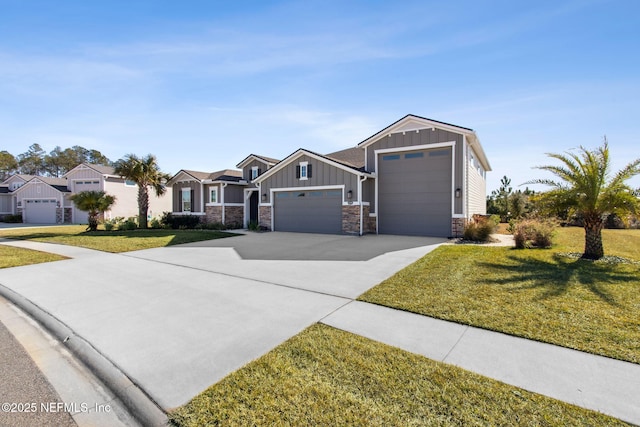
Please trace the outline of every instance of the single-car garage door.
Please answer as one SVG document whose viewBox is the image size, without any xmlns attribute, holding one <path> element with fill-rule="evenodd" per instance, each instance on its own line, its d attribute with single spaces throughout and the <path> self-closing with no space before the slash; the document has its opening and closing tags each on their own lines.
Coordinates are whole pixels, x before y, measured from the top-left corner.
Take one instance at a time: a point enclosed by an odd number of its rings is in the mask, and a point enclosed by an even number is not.
<svg viewBox="0 0 640 427">
<path fill-rule="evenodd" d="M 280 231 L 322 233 L 342 233 L 342 190 L 314 190 L 310 191 L 275 192 L 274 219 L 274 231 Z"/>
<path fill-rule="evenodd" d="M 25 214 L 23 220 L 24 223 L 45 224 L 56 224 L 56 199 L 32 199 L 24 201 L 25 207 Z"/>
<path fill-rule="evenodd" d="M 379 154 L 378 163 L 378 188 L 379 192 L 378 209 L 378 221 L 379 233 L 389 234 L 435 236 L 447 237 L 451 235 L 452 175 L 452 148 L 437 149 Z"/>
</svg>

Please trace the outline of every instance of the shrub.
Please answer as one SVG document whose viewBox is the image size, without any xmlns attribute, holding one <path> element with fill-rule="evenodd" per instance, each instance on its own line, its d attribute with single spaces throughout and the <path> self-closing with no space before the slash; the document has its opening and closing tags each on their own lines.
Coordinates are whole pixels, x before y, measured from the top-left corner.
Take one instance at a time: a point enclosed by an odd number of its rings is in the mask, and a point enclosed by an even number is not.
<svg viewBox="0 0 640 427">
<path fill-rule="evenodd" d="M 473 221 L 468 223 L 464 229 L 463 238 L 465 240 L 481 242 L 485 242 L 489 240 L 491 234 L 495 232 L 496 226 L 495 222 L 491 218 L 483 217 L 477 216 L 479 217 L 474 217 Z"/>
<path fill-rule="evenodd" d="M 4 216 L 3 221 L 7 223 L 22 223 L 22 215 L 20 214 L 13 215 L 9 214 Z"/>
<path fill-rule="evenodd" d="M 247 226 L 248 230 L 253 231 L 259 231 L 260 229 L 258 222 L 254 221 L 249 221 Z"/>
<path fill-rule="evenodd" d="M 528 219 L 517 222 L 514 227 L 514 236 L 515 246 L 517 249 L 521 249 L 533 247 L 540 248 L 548 248 L 552 246 L 554 234 L 555 224 L 549 220 L 541 221 L 543 220 Z"/>
<path fill-rule="evenodd" d="M 150 222 L 149 224 L 150 228 L 155 229 L 159 229 L 163 228 L 163 224 L 162 224 L 160 219 L 156 218 L 153 218 Z"/>
<path fill-rule="evenodd" d="M 130 217 L 125 221 L 119 224 L 118 230 L 130 231 L 133 230 L 137 229 L 138 227 L 135 217 Z"/>
<path fill-rule="evenodd" d="M 162 216 L 160 221 L 162 225 L 172 229 L 192 229 L 196 227 L 200 221 L 199 216 L 191 215 L 181 215 L 175 216 L 168 212 L 164 212 Z"/>
</svg>

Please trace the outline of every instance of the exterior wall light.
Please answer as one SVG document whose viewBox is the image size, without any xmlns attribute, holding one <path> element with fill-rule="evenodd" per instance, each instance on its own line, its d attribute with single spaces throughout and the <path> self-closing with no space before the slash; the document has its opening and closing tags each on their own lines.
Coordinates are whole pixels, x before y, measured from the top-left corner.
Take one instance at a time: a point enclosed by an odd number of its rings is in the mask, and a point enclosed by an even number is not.
<svg viewBox="0 0 640 427">
<path fill-rule="evenodd" d="M 266 202 L 267 200 L 267 194 L 265 193 L 263 193 L 261 198 L 262 200 L 262 202 Z"/>
<path fill-rule="evenodd" d="M 347 200 L 352 200 L 353 194 L 352 190 L 349 190 L 347 193 Z"/>
<path fill-rule="evenodd" d="M 456 188 L 455 191 L 455 196 L 456 198 L 460 198 L 461 196 L 461 190 L 460 188 Z"/>
</svg>

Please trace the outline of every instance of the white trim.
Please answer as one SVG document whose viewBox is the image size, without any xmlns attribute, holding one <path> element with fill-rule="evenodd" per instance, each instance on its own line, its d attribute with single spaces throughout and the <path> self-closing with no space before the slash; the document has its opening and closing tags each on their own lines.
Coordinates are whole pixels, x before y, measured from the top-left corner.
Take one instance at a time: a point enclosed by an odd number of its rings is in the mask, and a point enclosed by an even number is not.
<svg viewBox="0 0 640 427">
<path fill-rule="evenodd" d="M 218 186 L 211 186 L 209 187 L 208 188 L 208 202 L 204 204 L 206 205 L 211 205 L 220 204 Z M 215 192 L 215 201 L 211 201 L 213 192 Z"/>
<path fill-rule="evenodd" d="M 451 216 L 455 211 L 455 150 L 456 142 L 452 141 L 439 143 L 418 145 L 374 150 L 376 176 L 378 175 L 379 159 L 380 154 L 421 150 L 427 150 L 450 147 L 452 151 L 451 180 Z M 375 179 L 375 200 L 376 234 L 379 234 L 379 219 L 377 215 L 379 211 L 379 179 Z"/>
<path fill-rule="evenodd" d="M 189 215 L 199 216 L 203 216 L 207 214 L 204 212 L 172 212 L 172 215 L 188 216 Z"/>
<path fill-rule="evenodd" d="M 260 168 L 257 166 L 252 166 L 250 170 L 250 181 L 252 181 L 258 177 L 259 172 L 258 172 Z M 254 175 L 255 172 L 255 177 Z"/>
<path fill-rule="evenodd" d="M 462 180 L 462 193 L 461 197 L 463 198 L 462 203 L 462 217 L 466 217 L 468 210 L 468 206 L 469 198 L 467 195 L 469 186 L 468 181 L 467 166 L 467 156 L 469 151 L 468 148 L 468 143 L 465 135 L 463 135 L 463 150 L 462 154 L 463 162 L 464 166 L 462 172 L 463 175 Z M 455 198 L 455 192 L 454 195 Z"/>
<path fill-rule="evenodd" d="M 238 207 L 242 207 L 245 205 L 242 203 L 226 203 L 223 205 L 227 207 L 231 207 L 235 206 Z"/>
<path fill-rule="evenodd" d="M 193 213 L 194 203 L 191 196 L 191 192 L 194 191 L 195 194 L 194 188 L 190 187 L 181 187 L 180 190 L 180 208 L 183 210 L 180 212 L 184 212 Z M 189 196 L 190 210 L 185 212 L 184 207 L 184 196 L 185 190 L 188 190 Z"/>
<path fill-rule="evenodd" d="M 308 168 L 309 164 L 308 160 L 303 162 L 299 162 L 298 167 L 299 165 L 299 175 L 298 179 L 301 180 L 307 180 L 309 179 L 308 174 Z M 304 176 L 303 173 L 303 167 L 304 169 Z"/>
</svg>

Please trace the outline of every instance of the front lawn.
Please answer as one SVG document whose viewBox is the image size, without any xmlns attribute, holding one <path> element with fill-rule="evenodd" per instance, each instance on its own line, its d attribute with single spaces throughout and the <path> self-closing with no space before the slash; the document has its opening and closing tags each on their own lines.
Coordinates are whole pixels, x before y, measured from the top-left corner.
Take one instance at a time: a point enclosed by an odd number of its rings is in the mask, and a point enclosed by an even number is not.
<svg viewBox="0 0 640 427">
<path fill-rule="evenodd" d="M 37 251 L 9 246 L 0 245 L 0 269 L 5 268 L 42 263 L 46 262 L 62 260 L 67 258 L 63 256 Z"/>
<path fill-rule="evenodd" d="M 123 231 L 108 231 L 86 232 L 86 225 L 68 226 L 37 228 L 22 228 L 0 230 L 0 237 L 43 242 L 64 244 L 115 253 L 153 248 L 227 237 L 236 236 L 236 234 L 210 230 L 176 230 L 154 229 Z"/>
<path fill-rule="evenodd" d="M 581 252 L 583 248 L 584 230 L 576 228 L 562 228 L 558 230 L 557 245 L 548 250 L 517 250 L 510 248 L 467 245 L 445 245 L 432 252 L 361 296 L 360 300 L 483 328 L 550 343 L 640 364 L 640 264 L 610 264 L 570 258 L 559 254 L 571 252 Z M 605 253 L 640 261 L 640 230 L 604 230 Z"/>
<path fill-rule="evenodd" d="M 231 374 L 196 397 L 192 401 L 170 414 L 171 423 L 179 426 L 232 425 L 281 425 L 304 426 L 367 425 L 384 426 L 503 425 L 626 425 L 619 420 L 511 386 L 467 371 L 317 323 L 272 351 Z"/>
</svg>

